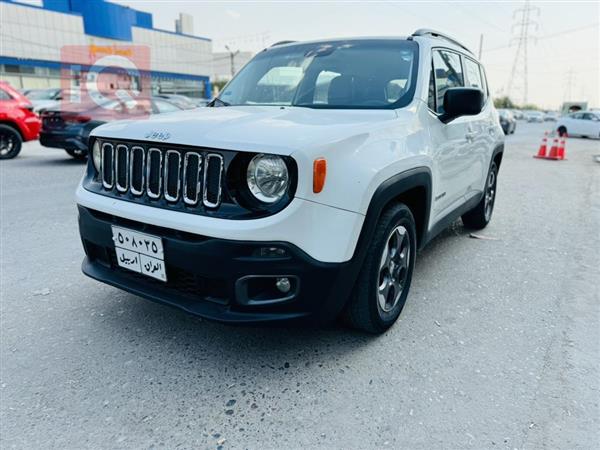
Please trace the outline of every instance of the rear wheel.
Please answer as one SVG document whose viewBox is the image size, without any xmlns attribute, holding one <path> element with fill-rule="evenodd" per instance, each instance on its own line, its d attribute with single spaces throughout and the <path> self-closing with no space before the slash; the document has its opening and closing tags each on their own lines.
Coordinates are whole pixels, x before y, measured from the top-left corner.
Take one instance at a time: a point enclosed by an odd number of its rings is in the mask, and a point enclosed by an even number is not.
<svg viewBox="0 0 600 450">
<path fill-rule="evenodd" d="M 66 149 L 66 152 L 72 157 L 77 160 L 82 161 L 87 161 L 88 153 L 88 152 L 84 150 L 74 149 Z"/>
<path fill-rule="evenodd" d="M 396 204 L 387 209 L 382 215 L 377 225 L 376 230 L 357 280 L 355 288 L 344 313 L 344 319 L 350 326 L 372 333 L 382 333 L 396 321 L 406 301 L 410 287 L 416 256 L 416 231 L 414 218 L 409 208 L 403 204 Z"/>
<path fill-rule="evenodd" d="M 15 157 L 20 153 L 22 145 L 22 139 L 20 133 L 14 128 L 8 125 L 0 124 L 0 159 L 11 159 Z"/>
<path fill-rule="evenodd" d="M 497 183 L 498 167 L 495 161 L 493 161 L 490 167 L 484 191 L 484 194 L 481 200 L 476 207 L 464 214 L 462 217 L 463 224 L 468 228 L 479 229 L 485 228 L 491 219 L 495 202 Z"/>
</svg>

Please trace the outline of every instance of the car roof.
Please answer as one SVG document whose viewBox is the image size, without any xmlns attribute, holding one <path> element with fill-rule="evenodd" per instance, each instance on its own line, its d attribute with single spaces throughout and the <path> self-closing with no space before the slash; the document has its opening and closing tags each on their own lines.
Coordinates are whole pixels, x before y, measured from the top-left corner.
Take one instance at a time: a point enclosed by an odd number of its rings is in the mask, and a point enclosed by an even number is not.
<svg viewBox="0 0 600 450">
<path fill-rule="evenodd" d="M 310 44 L 321 44 L 370 41 L 385 41 L 398 42 L 415 41 L 426 46 L 426 48 L 439 47 L 444 47 L 467 55 L 472 59 L 477 60 L 477 57 L 468 49 L 451 38 L 442 35 L 422 34 L 417 34 L 409 36 L 364 36 L 342 37 L 303 41 L 280 41 L 263 50 L 267 51 L 274 49 Z M 428 30 L 421 30 L 428 32 Z"/>
</svg>

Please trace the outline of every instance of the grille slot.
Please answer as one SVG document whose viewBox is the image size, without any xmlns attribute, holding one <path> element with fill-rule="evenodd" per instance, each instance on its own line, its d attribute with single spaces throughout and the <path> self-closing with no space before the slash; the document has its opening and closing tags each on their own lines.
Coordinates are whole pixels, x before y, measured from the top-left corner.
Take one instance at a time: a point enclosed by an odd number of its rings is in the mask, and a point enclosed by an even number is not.
<svg viewBox="0 0 600 450">
<path fill-rule="evenodd" d="M 129 185 L 129 172 L 128 168 L 129 150 L 127 146 L 121 144 L 116 146 L 115 157 L 115 175 L 116 187 L 119 192 L 127 192 Z"/>
<path fill-rule="evenodd" d="M 201 189 L 201 181 L 202 157 L 197 153 L 189 152 L 185 154 L 183 174 L 183 198 L 185 203 L 194 207 L 198 202 Z"/>
<path fill-rule="evenodd" d="M 112 189 L 114 184 L 114 146 L 108 143 L 104 143 L 102 147 L 101 169 L 102 175 L 102 184 L 105 189 Z"/>
<path fill-rule="evenodd" d="M 161 196 L 162 178 L 162 152 L 156 148 L 152 148 L 148 150 L 147 167 L 147 172 L 146 176 L 147 180 L 147 193 L 150 198 L 157 199 Z"/>
<path fill-rule="evenodd" d="M 165 191 L 164 193 L 165 199 L 170 202 L 175 202 L 179 199 L 180 183 L 181 182 L 180 173 L 181 158 L 180 153 L 174 150 L 168 150 L 166 153 L 165 162 L 164 177 L 165 181 L 164 186 Z"/>
<path fill-rule="evenodd" d="M 139 196 L 143 194 L 145 177 L 144 178 L 145 168 L 145 152 L 143 148 L 138 146 L 132 146 L 130 154 L 130 189 L 132 194 Z"/>
<path fill-rule="evenodd" d="M 213 208 L 217 207 L 220 203 L 222 190 L 221 186 L 223 167 L 223 156 L 216 154 L 209 154 L 206 159 L 206 166 L 204 172 L 204 180 L 203 202 L 206 207 Z"/>
<path fill-rule="evenodd" d="M 103 190 L 112 192 L 122 198 L 123 194 L 139 197 L 139 201 L 148 202 L 148 199 L 158 201 L 157 206 L 167 207 L 166 200 L 170 207 L 176 204 L 195 207 L 218 208 L 223 200 L 224 165 L 224 157 L 218 153 L 169 149 L 153 147 L 149 148 L 142 145 L 131 145 L 119 142 L 102 142 L 101 147 L 101 165 L 99 177 L 102 183 Z"/>
</svg>

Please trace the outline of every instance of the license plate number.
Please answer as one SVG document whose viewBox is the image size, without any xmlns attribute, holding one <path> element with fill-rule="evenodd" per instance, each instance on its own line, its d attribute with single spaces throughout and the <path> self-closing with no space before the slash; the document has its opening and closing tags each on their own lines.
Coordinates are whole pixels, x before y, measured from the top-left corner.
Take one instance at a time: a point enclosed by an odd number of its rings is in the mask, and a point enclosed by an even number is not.
<svg viewBox="0 0 600 450">
<path fill-rule="evenodd" d="M 115 247 L 118 265 L 129 270 L 166 282 L 167 280 L 164 259 L 164 252 L 161 238 L 120 227 L 112 226 L 112 237 Z"/>
</svg>

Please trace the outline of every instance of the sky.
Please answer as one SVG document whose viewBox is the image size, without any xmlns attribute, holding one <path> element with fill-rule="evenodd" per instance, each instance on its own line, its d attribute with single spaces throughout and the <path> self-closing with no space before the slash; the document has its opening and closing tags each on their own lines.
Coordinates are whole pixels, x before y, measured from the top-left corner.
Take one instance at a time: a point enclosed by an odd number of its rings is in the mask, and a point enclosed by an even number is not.
<svg viewBox="0 0 600 450">
<path fill-rule="evenodd" d="M 478 54 L 480 36 L 483 35 L 482 60 L 487 72 L 493 96 L 505 95 L 512 77 L 511 97 L 523 98 L 522 65 L 512 72 L 516 49 L 515 37 L 518 30 L 513 25 L 519 20 L 514 11 L 523 6 L 525 1 L 485 1 L 459 2 L 425 1 L 418 2 L 348 1 L 260 1 L 225 1 L 111 0 L 118 3 L 152 13 L 155 27 L 174 31 L 174 22 L 180 12 L 191 14 L 194 19 L 194 34 L 213 39 L 213 51 L 222 51 L 227 43 L 234 50 L 257 52 L 275 42 L 283 40 L 302 40 L 357 36 L 405 36 L 420 28 L 432 28 L 452 35 Z M 536 23 L 530 27 L 531 40 L 528 46 L 528 101 L 546 109 L 557 109 L 564 100 L 587 100 L 591 107 L 600 107 L 600 0 L 590 1 L 530 2 L 540 13 L 533 12 L 531 19 Z"/>
</svg>

